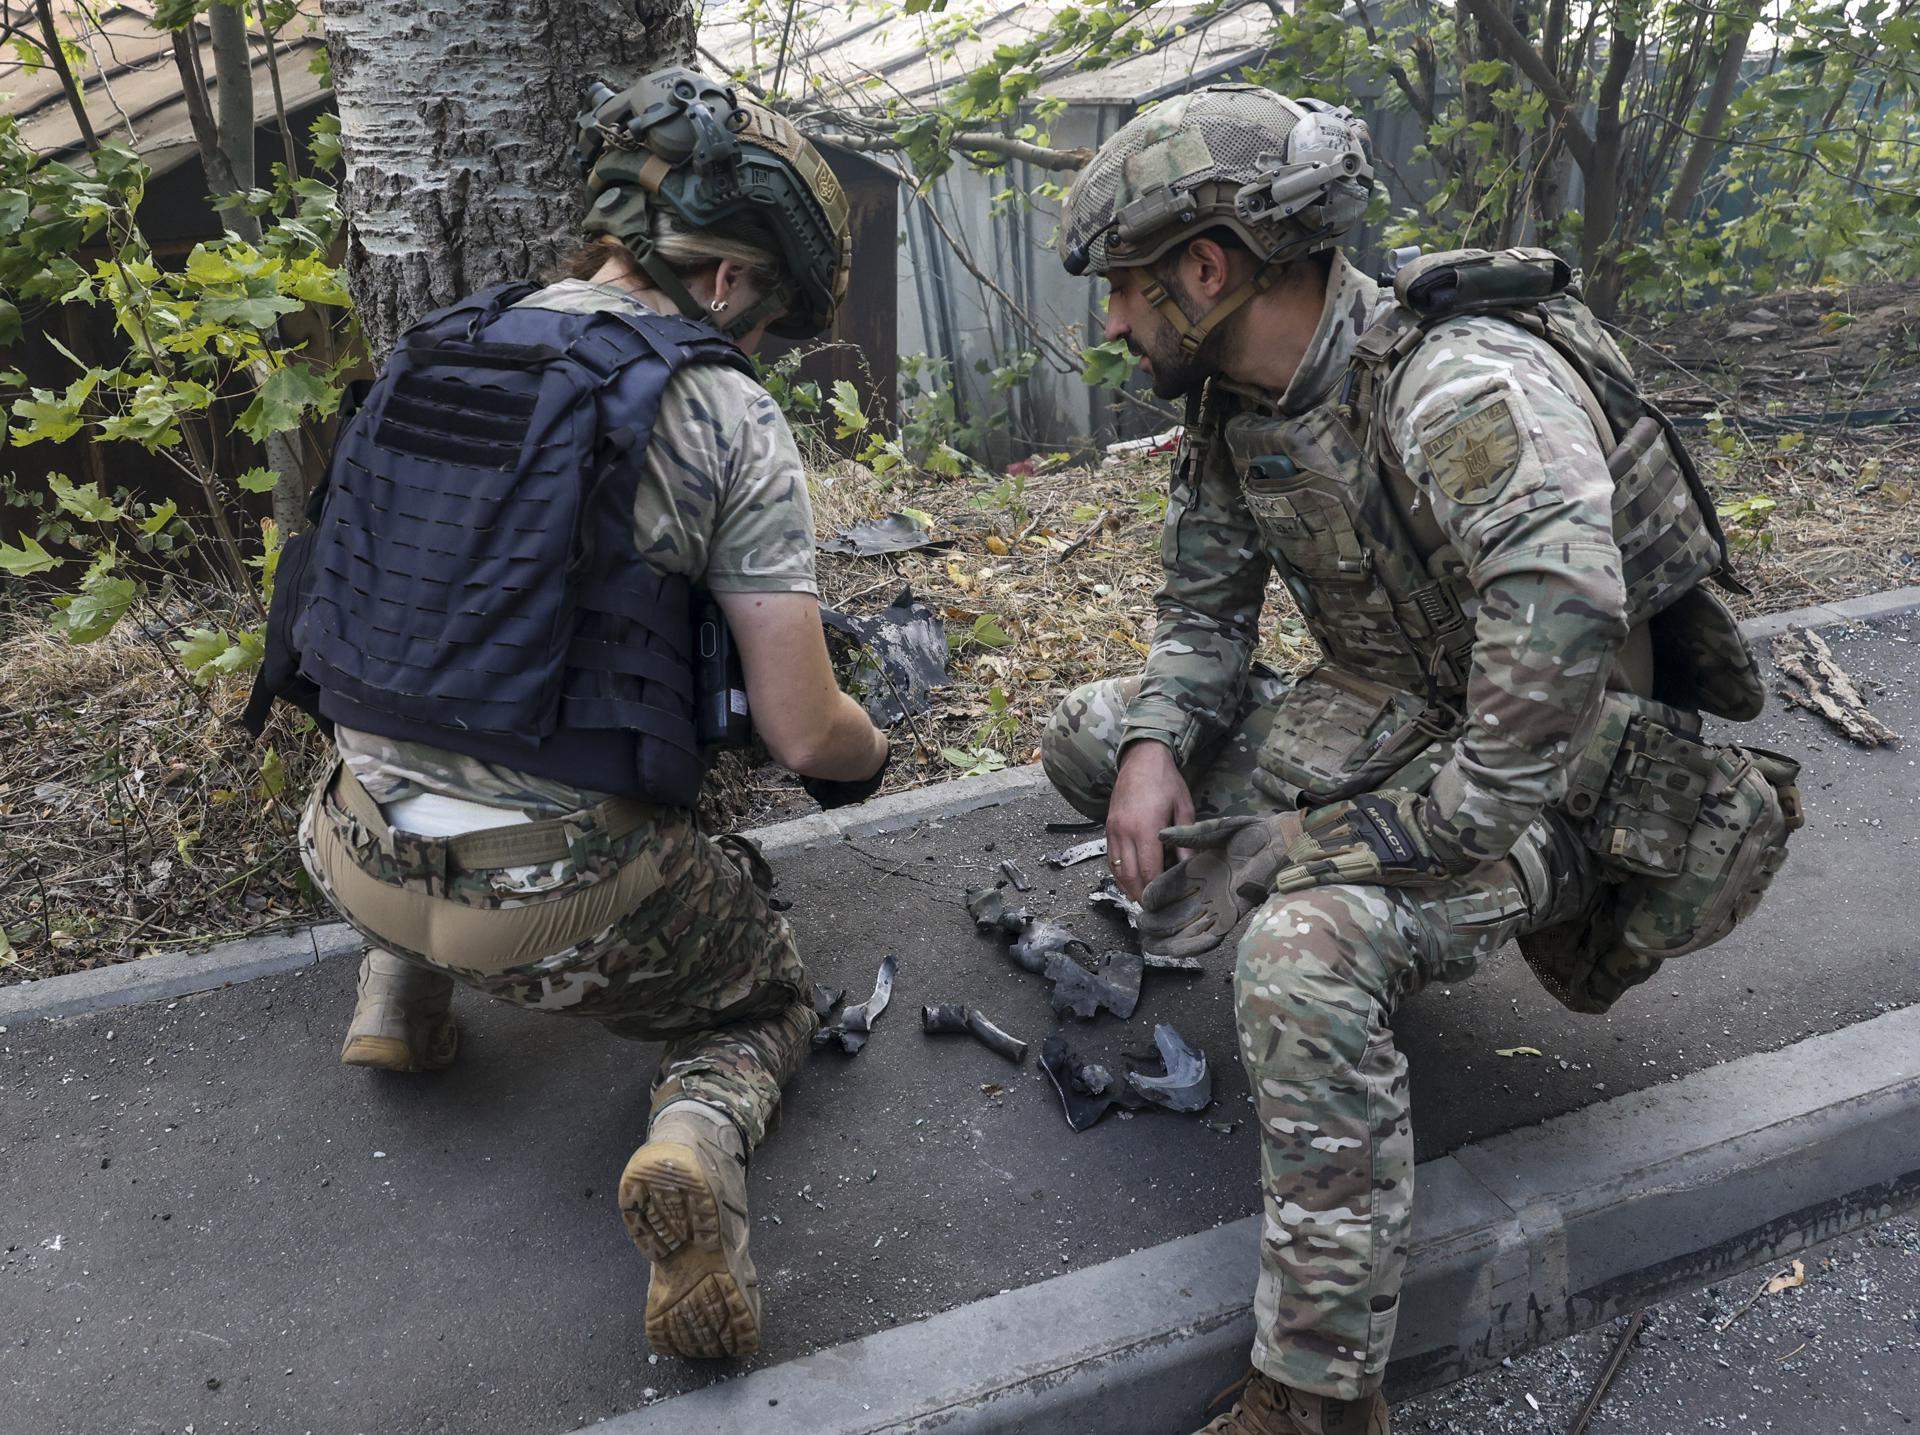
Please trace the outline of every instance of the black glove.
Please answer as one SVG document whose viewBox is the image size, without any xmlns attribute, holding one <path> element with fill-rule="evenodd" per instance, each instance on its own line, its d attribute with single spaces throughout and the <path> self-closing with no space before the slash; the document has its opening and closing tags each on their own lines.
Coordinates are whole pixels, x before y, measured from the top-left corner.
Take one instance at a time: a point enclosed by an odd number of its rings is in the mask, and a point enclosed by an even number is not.
<svg viewBox="0 0 1920 1435">
<path fill-rule="evenodd" d="M 863 801 L 874 795 L 880 788 L 891 760 L 890 745 L 880 765 L 869 777 L 856 780 L 833 780 L 804 776 L 800 778 L 801 786 L 822 809 L 830 809 Z"/>
</svg>

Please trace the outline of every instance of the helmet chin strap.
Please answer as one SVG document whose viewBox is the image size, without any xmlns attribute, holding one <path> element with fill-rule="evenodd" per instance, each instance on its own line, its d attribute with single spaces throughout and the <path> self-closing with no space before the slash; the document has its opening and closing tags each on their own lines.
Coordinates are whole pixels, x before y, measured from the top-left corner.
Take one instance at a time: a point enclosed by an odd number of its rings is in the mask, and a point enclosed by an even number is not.
<svg viewBox="0 0 1920 1435">
<path fill-rule="evenodd" d="M 684 317 L 711 325 L 737 342 L 763 321 L 777 317 L 786 304 L 789 296 L 784 286 L 777 287 L 725 322 L 720 322 L 720 312 L 698 300 L 650 244 L 642 249 L 629 244 L 629 252 L 657 290 L 670 298 Z"/>
<path fill-rule="evenodd" d="M 1330 226 L 1322 228 L 1278 248 L 1264 258 L 1254 273 L 1238 287 L 1224 296 L 1198 320 L 1191 319 L 1158 277 L 1149 272 L 1142 286 L 1142 297 L 1164 317 L 1177 334 L 1183 354 L 1191 358 L 1214 331 L 1248 302 L 1273 288 L 1282 276 L 1288 262 L 1311 251 L 1312 247 L 1331 234 Z"/>
</svg>

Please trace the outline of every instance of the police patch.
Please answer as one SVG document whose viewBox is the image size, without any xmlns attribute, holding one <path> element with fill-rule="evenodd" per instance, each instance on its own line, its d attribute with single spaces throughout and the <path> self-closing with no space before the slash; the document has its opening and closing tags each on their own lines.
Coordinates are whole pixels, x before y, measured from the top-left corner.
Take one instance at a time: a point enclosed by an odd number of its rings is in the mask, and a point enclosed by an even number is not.
<svg viewBox="0 0 1920 1435">
<path fill-rule="evenodd" d="M 1456 416 L 1436 419 L 1420 433 L 1421 448 L 1435 482 L 1455 502 L 1470 505 L 1484 503 L 1500 492 L 1525 457 L 1525 446 L 1507 396 L 1499 395 L 1480 401 Z"/>
</svg>

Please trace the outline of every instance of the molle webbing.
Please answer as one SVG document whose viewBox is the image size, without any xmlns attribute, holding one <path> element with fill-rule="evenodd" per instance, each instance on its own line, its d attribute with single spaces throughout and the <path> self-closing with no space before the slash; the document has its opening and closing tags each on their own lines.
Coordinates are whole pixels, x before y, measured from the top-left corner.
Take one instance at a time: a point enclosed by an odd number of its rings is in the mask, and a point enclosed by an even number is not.
<svg viewBox="0 0 1920 1435">
<path fill-rule="evenodd" d="M 583 315 L 524 309 L 496 335 L 504 311 L 532 286 L 502 286 L 442 310 L 408 332 L 335 452 L 298 639 L 305 669 L 322 690 L 322 710 L 334 720 L 392 737 L 426 742 L 588 788 L 684 806 L 697 791 L 702 765 L 694 723 L 690 582 L 645 563 L 635 548 L 632 513 L 642 462 L 668 381 L 688 362 L 745 362 L 732 345 L 704 325 L 621 309 Z M 603 422 L 603 392 L 621 380 L 619 425 Z"/>
</svg>

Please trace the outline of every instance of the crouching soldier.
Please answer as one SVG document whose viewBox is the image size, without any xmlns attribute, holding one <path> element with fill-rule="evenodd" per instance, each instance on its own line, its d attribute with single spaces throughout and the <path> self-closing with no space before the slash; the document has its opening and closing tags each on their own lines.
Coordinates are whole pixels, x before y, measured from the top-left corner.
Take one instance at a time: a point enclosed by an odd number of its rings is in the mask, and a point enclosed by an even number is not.
<svg viewBox="0 0 1920 1435">
<path fill-rule="evenodd" d="M 1235 1435 L 1385 1435 L 1389 1417 L 1379 1394 L 1397 1318 L 1415 1180 L 1406 1065 L 1391 1031 L 1398 1004 L 1429 981 L 1456 981 L 1513 938 L 1556 996 L 1578 1011 L 1601 1011 L 1668 958 L 1718 940 L 1761 897 L 1797 820 L 1793 762 L 1755 749 L 1702 743 L 1701 712 L 1750 720 L 1765 696 L 1743 638 L 1706 580 L 1728 576 L 1713 507 L 1667 421 L 1641 397 L 1626 361 L 1572 291 L 1567 266 L 1542 249 L 1426 255 L 1384 287 L 1358 272 L 1335 245 L 1364 213 L 1373 177 L 1369 133 L 1347 110 L 1240 85 L 1207 88 L 1152 108 L 1114 134 L 1074 181 L 1060 233 L 1067 268 L 1108 280 L 1107 339 L 1127 341 L 1163 398 L 1185 398 L 1189 415 L 1166 518 L 1157 630 L 1144 675 L 1082 687 L 1057 712 L 1042 744 L 1049 777 L 1071 803 L 1106 822 L 1111 864 L 1154 950 L 1193 955 L 1222 943 L 1250 913 L 1235 972 L 1239 1042 L 1259 1117 L 1264 1201 L 1253 1374 L 1239 1403 L 1206 1430 Z M 1251 663 L 1268 577 L 1278 574 L 1300 609 L 1324 660 L 1291 683 Z"/>
<path fill-rule="evenodd" d="M 818 612 L 809 493 L 791 432 L 747 362 L 766 333 L 818 334 L 844 295 L 851 253 L 845 196 L 818 154 L 787 122 L 689 70 L 667 70 L 618 95 L 596 86 L 579 151 L 593 200 L 566 279 L 490 289 L 428 317 L 405 336 L 339 439 L 314 533 L 284 560 L 265 686 L 310 702 L 332 729 L 339 759 L 308 801 L 299 832 L 304 863 L 325 894 L 368 942 L 342 1061 L 400 1072 L 447 1067 L 459 1042 L 449 1002 L 456 983 L 535 1010 L 596 1020 L 620 1036 L 666 1043 L 652 1090 L 651 1129 L 617 1186 L 626 1229 L 653 1264 L 645 1324 L 654 1348 L 686 1357 L 744 1356 L 758 1349 L 762 1309 L 747 1239 L 745 1167 L 817 1025 L 793 932 L 767 900 L 765 865 L 746 844 L 708 841 L 692 816 L 703 773 L 702 718 L 724 728 L 739 705 L 695 682 L 721 626 L 695 618 L 711 594 L 743 664 L 745 697 L 764 743 L 827 806 L 877 789 L 888 743 L 833 679 Z"/>
</svg>

